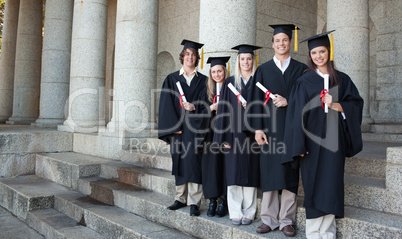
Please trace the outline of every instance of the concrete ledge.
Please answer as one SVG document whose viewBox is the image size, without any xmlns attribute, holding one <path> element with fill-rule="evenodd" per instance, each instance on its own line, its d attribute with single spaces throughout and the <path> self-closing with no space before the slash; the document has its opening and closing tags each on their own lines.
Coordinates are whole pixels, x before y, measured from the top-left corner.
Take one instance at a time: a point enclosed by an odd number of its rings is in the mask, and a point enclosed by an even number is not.
<svg viewBox="0 0 402 239">
<path fill-rule="evenodd" d="M 52 209 L 46 209 L 30 212 L 27 216 L 27 222 L 29 225 L 47 238 L 60 238 L 83 239 L 81 238 L 90 239 L 105 239 L 107 238 L 86 227 L 79 225 L 77 221 L 63 214 L 56 210 Z"/>
<path fill-rule="evenodd" d="M 36 161 L 36 175 L 43 177 L 60 184 L 74 189 L 78 189 L 78 178 L 99 176 L 101 169 L 101 163 L 105 163 L 109 161 L 108 160 L 88 155 L 79 154 L 71 152 L 65 153 L 51 154 L 38 154 Z"/>
<path fill-rule="evenodd" d="M 77 220 L 81 220 L 82 215 L 86 223 L 87 227 L 92 229 L 103 235 L 107 238 L 166 238 L 170 239 L 185 238 L 193 238 L 178 231 L 151 221 L 128 212 L 118 207 L 108 206 L 79 193 L 71 192 L 70 193 L 56 196 L 55 208 Z"/>
<path fill-rule="evenodd" d="M 54 204 L 54 195 L 58 193 L 68 191 L 65 187 L 40 178 L 34 175 L 30 176 L 20 177 L 5 179 L 0 179 L 0 205 L 8 210 L 21 219 L 26 219 L 27 213 L 30 211 L 49 208 L 52 208 Z"/>
</svg>

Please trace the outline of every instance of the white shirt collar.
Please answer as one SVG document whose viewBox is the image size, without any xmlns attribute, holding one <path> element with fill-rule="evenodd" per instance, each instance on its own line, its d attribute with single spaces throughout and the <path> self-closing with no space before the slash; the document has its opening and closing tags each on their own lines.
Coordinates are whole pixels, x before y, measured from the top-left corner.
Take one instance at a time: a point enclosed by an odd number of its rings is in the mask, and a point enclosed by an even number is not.
<svg viewBox="0 0 402 239">
<path fill-rule="evenodd" d="M 181 67 L 179 74 L 180 75 L 186 74 L 185 73 L 185 71 L 183 67 Z M 190 76 L 193 75 L 197 75 L 197 72 L 195 68 L 194 67 L 194 71 L 189 74 Z"/>
<path fill-rule="evenodd" d="M 279 59 L 277 59 L 275 55 L 274 55 L 273 59 L 276 65 L 282 72 L 283 75 L 284 73 L 290 64 L 291 57 L 290 55 L 288 59 L 284 61 L 283 66 L 281 66 L 281 63 Z"/>
</svg>

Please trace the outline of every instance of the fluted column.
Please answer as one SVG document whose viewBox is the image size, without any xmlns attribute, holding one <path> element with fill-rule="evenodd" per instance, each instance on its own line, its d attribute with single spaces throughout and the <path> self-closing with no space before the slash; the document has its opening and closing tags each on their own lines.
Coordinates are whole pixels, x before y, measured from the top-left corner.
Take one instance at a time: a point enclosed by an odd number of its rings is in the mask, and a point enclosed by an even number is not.
<svg viewBox="0 0 402 239">
<path fill-rule="evenodd" d="M 204 66 L 209 56 L 221 55 L 233 56 L 230 58 L 231 66 L 234 66 L 236 53 L 232 50 L 230 48 L 240 44 L 256 44 L 256 11 L 257 5 L 256 0 L 222 0 L 218 1 L 214 0 L 200 0 L 200 19 L 199 42 L 204 43 Z M 204 67 L 201 71 L 206 75 L 208 67 Z"/>
<path fill-rule="evenodd" d="M 39 127 L 43 127 L 56 126 L 63 123 L 66 117 L 64 111 L 68 96 L 69 90 L 70 63 L 71 45 L 72 18 L 73 14 L 73 0 L 47 0 L 46 5 L 42 59 L 41 85 L 40 116 L 35 125 Z"/>
<path fill-rule="evenodd" d="M 29 124 L 35 121 L 39 114 L 40 77 L 41 62 L 42 26 L 43 3 L 42 0 L 20 0 L 20 5 L 18 25 L 15 63 L 14 84 L 13 107 L 12 117 L 6 122 L 9 124 Z"/>
<path fill-rule="evenodd" d="M 107 129 L 108 133 L 118 133 L 122 136 L 127 137 L 149 137 L 151 132 L 155 125 L 154 119 L 151 119 L 152 102 L 152 91 L 156 86 L 156 64 L 157 48 L 158 0 L 118 0 L 117 5 L 115 58 L 114 79 L 113 115 Z"/>
<path fill-rule="evenodd" d="M 105 72 L 106 32 L 107 20 L 107 0 L 74 0 L 73 22 L 71 52 L 70 81 L 68 104 L 68 117 L 62 126 L 57 127 L 61 131 L 84 132 L 97 132 L 99 127 L 105 124 L 104 119 L 103 105 Z"/>
<path fill-rule="evenodd" d="M 349 75 L 357 87 L 361 95 L 365 102 L 363 112 L 363 129 L 368 131 L 368 124 L 372 122 L 369 111 L 369 31 L 369 6 L 367 0 L 327 0 L 327 29 L 331 30 L 335 29 L 334 36 L 334 62 L 337 69 L 344 72 Z"/>
<path fill-rule="evenodd" d="M 2 41 L 2 49 L 0 61 L 0 123 L 3 123 L 10 118 L 12 114 L 13 104 L 14 77 L 15 65 L 16 44 L 18 24 L 19 8 L 20 0 L 15 0 L 13 1 L 6 1 L 5 6 L 4 20 L 3 24 Z"/>
</svg>

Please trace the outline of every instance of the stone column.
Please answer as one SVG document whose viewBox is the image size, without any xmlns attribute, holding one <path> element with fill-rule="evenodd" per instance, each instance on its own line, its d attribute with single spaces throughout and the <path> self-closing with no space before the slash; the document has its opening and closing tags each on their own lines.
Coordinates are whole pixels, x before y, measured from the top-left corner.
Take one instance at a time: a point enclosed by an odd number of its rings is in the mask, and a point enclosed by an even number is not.
<svg viewBox="0 0 402 239">
<path fill-rule="evenodd" d="M 104 119 L 103 105 L 105 70 L 107 11 L 107 6 L 108 0 L 74 0 L 73 22 L 71 52 L 70 81 L 70 88 L 68 102 L 68 117 L 62 126 L 57 127 L 60 131 L 81 132 L 97 132 L 99 126 L 105 124 Z"/>
<path fill-rule="evenodd" d="M 230 60 L 232 74 L 234 72 L 237 53 L 229 48 L 241 44 L 249 44 L 254 45 L 256 42 L 256 11 L 257 5 L 256 0 L 200 0 L 200 19 L 199 42 L 204 43 L 204 69 L 200 71 L 208 76 L 208 66 L 206 66 L 206 62 L 209 56 L 232 56 Z"/>
<path fill-rule="evenodd" d="M 156 86 L 156 70 L 157 48 L 158 0 L 118 0 L 117 6 L 116 29 L 115 61 L 114 76 L 113 115 L 111 121 L 108 125 L 108 133 L 119 133 L 120 136 L 129 137 L 151 137 L 151 131 L 155 126 L 155 120 L 151 118 L 152 102 L 152 91 Z"/>
<path fill-rule="evenodd" d="M 372 123 L 369 112 L 369 32 L 369 6 L 367 0 L 327 0 L 327 30 L 331 30 L 335 29 L 334 36 L 334 62 L 337 69 L 344 72 L 349 75 L 357 87 L 361 96 L 365 102 L 363 112 L 363 130 L 365 131 L 369 130 L 369 124 Z"/>
<path fill-rule="evenodd" d="M 0 61 L 0 123 L 3 123 L 10 118 L 12 114 L 13 104 L 14 77 L 15 65 L 16 44 L 18 24 L 19 8 L 20 0 L 15 0 L 13 1 L 6 1 L 5 6 L 4 20 L 3 24 L 2 39 L 2 45 Z"/>
<path fill-rule="evenodd" d="M 37 119 L 39 112 L 40 79 L 42 40 L 42 24 L 43 4 L 42 0 L 21 0 L 19 13 L 15 65 L 14 82 L 13 113 L 7 124 L 29 124 L 33 122 Z"/>
<path fill-rule="evenodd" d="M 42 127 L 56 126 L 63 123 L 65 119 L 65 114 L 64 109 L 68 98 L 69 88 L 70 63 L 71 41 L 72 21 L 73 11 L 73 0 L 47 0 L 46 3 L 42 59 L 40 114 L 39 118 L 34 125 Z"/>
</svg>

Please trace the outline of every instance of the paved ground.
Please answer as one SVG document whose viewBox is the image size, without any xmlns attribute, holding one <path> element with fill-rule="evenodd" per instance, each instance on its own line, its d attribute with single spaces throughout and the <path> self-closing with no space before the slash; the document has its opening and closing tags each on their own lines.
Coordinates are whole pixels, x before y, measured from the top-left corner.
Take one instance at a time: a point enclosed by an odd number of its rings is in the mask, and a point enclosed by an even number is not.
<svg viewBox="0 0 402 239">
<path fill-rule="evenodd" d="M 28 226 L 28 225 L 17 218 L 2 207 L 0 207 L 0 239 L 41 239 L 45 238 Z"/>
</svg>

